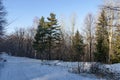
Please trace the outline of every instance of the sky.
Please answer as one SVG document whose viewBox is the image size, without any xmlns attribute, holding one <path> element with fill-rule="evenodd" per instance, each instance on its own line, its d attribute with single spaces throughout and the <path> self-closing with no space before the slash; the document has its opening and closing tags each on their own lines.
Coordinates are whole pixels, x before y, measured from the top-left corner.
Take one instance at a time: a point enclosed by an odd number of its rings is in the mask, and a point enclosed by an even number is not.
<svg viewBox="0 0 120 80">
<path fill-rule="evenodd" d="M 48 17 L 51 12 L 55 13 L 58 20 L 60 20 L 60 17 L 64 17 L 65 20 L 63 21 L 66 21 L 66 25 L 69 21 L 70 23 L 70 17 L 72 14 L 76 14 L 77 18 L 76 24 L 77 24 L 76 28 L 79 28 L 83 21 L 85 17 L 88 13 L 91 13 L 96 14 L 98 11 L 99 7 L 102 3 L 103 0 L 4 0 L 3 2 L 7 12 L 8 12 L 7 16 L 6 17 L 7 20 L 9 25 L 6 27 L 7 33 L 9 33 L 13 32 L 15 28 L 18 28 L 23 27 L 21 28 L 31 27 L 33 25 L 33 21 L 35 17 L 36 17 L 40 18 L 41 16 Z M 10 23 L 12 24 L 9 24 Z"/>
</svg>

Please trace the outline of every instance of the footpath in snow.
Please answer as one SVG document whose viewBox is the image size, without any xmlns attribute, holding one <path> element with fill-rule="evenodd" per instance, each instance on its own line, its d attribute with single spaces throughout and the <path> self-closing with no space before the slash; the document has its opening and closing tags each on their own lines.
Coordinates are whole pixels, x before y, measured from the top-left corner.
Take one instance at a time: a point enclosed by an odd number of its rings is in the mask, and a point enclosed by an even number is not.
<svg viewBox="0 0 120 80">
<path fill-rule="evenodd" d="M 4 54 L 0 56 L 8 61 L 6 62 L 0 62 L 0 80 L 104 80 L 106 79 L 99 78 L 93 75 L 87 74 L 82 75 L 80 74 L 76 74 L 68 72 L 69 67 L 70 66 L 66 64 L 70 64 L 72 63 L 68 63 L 62 62 L 61 63 L 58 61 L 51 61 L 49 62 L 48 60 L 47 64 L 50 63 L 54 63 L 54 65 L 47 65 L 43 64 L 44 60 L 43 63 L 41 60 L 37 60 L 23 57 L 21 58 L 22 57 L 17 57 L 9 56 L 5 54 Z M 75 65 L 77 64 L 75 62 L 74 65 L 71 65 L 71 67 Z"/>
</svg>

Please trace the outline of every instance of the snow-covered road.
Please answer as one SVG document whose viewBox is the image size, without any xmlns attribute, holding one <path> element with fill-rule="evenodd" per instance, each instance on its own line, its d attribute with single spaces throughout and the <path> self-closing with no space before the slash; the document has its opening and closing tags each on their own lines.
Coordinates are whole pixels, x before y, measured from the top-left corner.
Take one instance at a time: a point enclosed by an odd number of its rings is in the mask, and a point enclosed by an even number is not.
<svg viewBox="0 0 120 80">
<path fill-rule="evenodd" d="M 14 57 L 5 55 L 1 56 L 7 60 L 7 62 L 1 63 L 0 64 L 0 80 L 101 80 L 96 77 L 92 75 L 88 75 L 84 76 L 86 75 L 83 76 L 78 74 L 69 73 L 68 71 L 68 68 L 66 67 L 67 68 L 59 66 L 46 65 L 42 65 L 40 60 L 31 59 L 27 58 Z"/>
</svg>

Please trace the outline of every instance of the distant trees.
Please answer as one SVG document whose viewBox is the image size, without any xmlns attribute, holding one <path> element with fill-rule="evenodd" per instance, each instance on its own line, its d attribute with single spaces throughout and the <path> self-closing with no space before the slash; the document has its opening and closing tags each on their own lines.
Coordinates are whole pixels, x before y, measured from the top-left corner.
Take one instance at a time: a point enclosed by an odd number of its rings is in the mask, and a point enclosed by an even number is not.
<svg viewBox="0 0 120 80">
<path fill-rule="evenodd" d="M 7 36 L 4 40 L 4 46 L 1 48 L 5 49 L 2 51 L 4 51 L 11 55 L 18 56 L 26 57 L 30 57 L 34 58 L 34 50 L 32 46 L 33 40 L 32 36 L 34 36 L 30 34 L 32 34 L 32 29 L 26 29 L 26 30 L 21 28 L 21 29 L 16 30 L 15 33 L 14 33 L 11 35 Z"/>
</svg>

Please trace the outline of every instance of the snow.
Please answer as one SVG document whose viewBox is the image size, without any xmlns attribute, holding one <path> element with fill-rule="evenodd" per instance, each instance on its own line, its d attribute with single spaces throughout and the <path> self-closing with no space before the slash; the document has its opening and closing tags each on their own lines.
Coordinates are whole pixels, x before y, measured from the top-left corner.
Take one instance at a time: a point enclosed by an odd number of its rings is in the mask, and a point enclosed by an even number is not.
<svg viewBox="0 0 120 80">
<path fill-rule="evenodd" d="M 101 78 L 99 78 L 91 74 L 77 74 L 69 73 L 68 70 L 70 67 L 74 67 L 76 65 L 77 67 L 77 62 L 65 62 L 54 60 L 56 61 L 44 61 L 33 59 L 28 58 L 24 57 L 20 58 L 22 57 L 15 57 L 6 55 L 8 54 L 4 54 L 0 56 L 8 61 L 6 62 L 0 62 L 0 80 L 104 80 Z M 87 63 L 86 64 L 87 66 Z"/>
<path fill-rule="evenodd" d="M 119 72 L 120 74 L 120 63 L 116 63 L 118 64 L 105 65 L 106 68 L 110 68 L 108 69 L 111 70 L 113 72 Z"/>
</svg>

